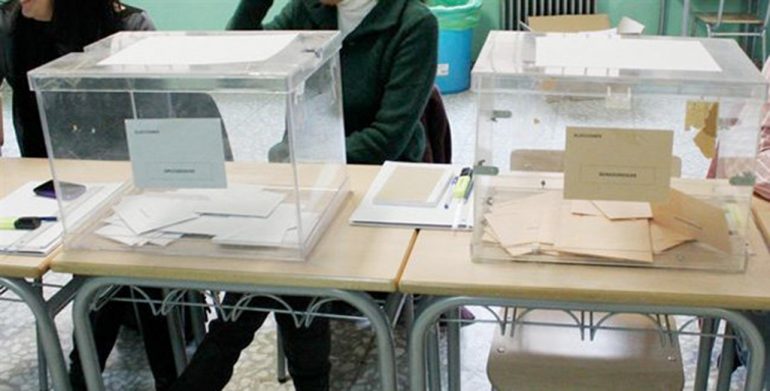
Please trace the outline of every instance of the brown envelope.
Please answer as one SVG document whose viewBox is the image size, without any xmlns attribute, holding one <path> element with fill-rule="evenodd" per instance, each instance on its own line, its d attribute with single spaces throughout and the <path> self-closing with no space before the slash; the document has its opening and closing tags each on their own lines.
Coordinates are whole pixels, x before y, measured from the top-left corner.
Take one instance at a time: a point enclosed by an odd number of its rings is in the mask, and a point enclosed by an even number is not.
<svg viewBox="0 0 770 391">
<path fill-rule="evenodd" d="M 706 133 L 705 131 L 701 130 L 696 135 L 693 139 L 694 142 L 699 149 L 702 155 L 710 160 L 716 156 L 716 138 Z"/>
<path fill-rule="evenodd" d="M 539 194 L 509 201 L 495 205 L 491 208 L 492 212 L 485 216 L 494 237 L 498 238 L 503 247 L 517 246 L 523 243 L 539 243 L 554 244 L 563 205 L 560 192 L 550 191 Z"/>
<path fill-rule="evenodd" d="M 540 209 L 552 206 L 557 207 L 562 202 L 562 194 L 558 191 L 546 191 L 538 194 L 496 203 L 490 207 L 490 212 L 497 214 L 502 214 L 510 212 L 518 212 L 522 210 L 526 210 L 535 208 Z"/>
<path fill-rule="evenodd" d="M 683 234 L 652 221 L 650 225 L 650 230 L 653 252 L 655 254 L 660 254 L 665 251 L 695 239 L 694 237 Z"/>
<path fill-rule="evenodd" d="M 685 130 L 688 131 L 693 128 L 699 131 L 704 132 L 712 137 L 716 137 L 718 120 L 719 104 L 718 102 L 703 101 L 688 101 L 686 109 L 685 126 Z"/>
<path fill-rule="evenodd" d="M 724 252 L 731 253 L 732 249 L 729 231 L 724 210 L 719 207 L 685 194 L 675 189 L 671 189 L 668 201 L 653 204 L 652 208 L 655 222 L 686 236 L 692 237 L 703 243 L 711 246 Z"/>
<path fill-rule="evenodd" d="M 578 215 L 597 216 L 601 216 L 602 212 L 596 207 L 592 201 L 584 200 L 568 200 L 571 204 L 571 213 Z"/>
<path fill-rule="evenodd" d="M 401 205 L 420 206 L 436 206 L 441 199 L 441 193 L 437 197 L 433 197 L 435 188 L 442 185 L 446 190 L 447 181 L 446 168 L 441 166 L 437 167 L 429 167 L 397 166 L 373 200 L 375 204 Z"/>
<path fill-rule="evenodd" d="M 673 132 L 668 130 L 623 129 L 568 127 L 566 131 L 564 194 L 564 199 L 634 201 L 643 202 L 660 201 L 666 199 L 670 185 L 673 139 Z"/>
<path fill-rule="evenodd" d="M 653 259 L 648 220 L 628 220 L 612 221 L 602 216 L 577 216 L 566 210 L 562 215 L 562 220 L 555 246 L 556 251 L 574 254 L 596 256 L 610 259 L 652 263 Z"/>
<path fill-rule="evenodd" d="M 484 216 L 489 227 L 494 232 L 493 236 L 498 238 L 502 247 L 509 247 L 538 242 L 540 227 L 543 219 L 540 211 L 522 211 L 518 213 L 513 212 L 504 214 L 487 214 Z"/>
<path fill-rule="evenodd" d="M 593 201 L 593 203 L 601 212 L 604 216 L 611 220 L 636 219 L 648 219 L 653 217 L 651 207 L 649 203 L 620 201 Z"/>
</svg>

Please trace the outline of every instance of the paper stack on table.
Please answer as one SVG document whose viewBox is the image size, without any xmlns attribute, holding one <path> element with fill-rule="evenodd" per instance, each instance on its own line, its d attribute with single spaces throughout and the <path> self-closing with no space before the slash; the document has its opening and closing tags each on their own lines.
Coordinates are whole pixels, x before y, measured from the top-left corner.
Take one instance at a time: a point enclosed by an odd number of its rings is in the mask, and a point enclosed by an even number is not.
<svg viewBox="0 0 770 391">
<path fill-rule="evenodd" d="M 447 229 L 453 226 L 455 222 L 463 229 L 470 229 L 473 219 L 472 184 L 467 197 L 463 198 L 453 197 L 453 186 L 463 167 L 443 164 L 412 163 L 387 161 L 383 164 L 363 199 L 349 219 L 352 224 L 377 225 L 393 225 L 420 228 L 438 228 Z"/>
<path fill-rule="evenodd" d="M 682 244 L 696 240 L 722 251 L 730 252 L 729 231 L 724 211 L 720 208 L 672 189 L 668 201 L 654 204 L 636 202 L 564 200 L 560 191 L 551 191 L 493 204 L 484 216 L 485 228 L 483 241 L 498 244 L 514 257 L 536 254 L 570 258 L 575 257 L 647 264 L 652 263 L 655 256 Z"/>
<path fill-rule="evenodd" d="M 62 222 L 44 222 L 36 230 L 0 230 L 0 252 L 19 254 L 38 255 L 47 255 L 60 244 L 63 231 Z M 0 216 L 43 216 L 60 217 L 59 205 L 56 199 L 38 196 L 32 191 L 41 182 L 28 182 L 0 200 Z M 63 202 L 69 227 L 73 227 L 82 221 L 100 204 L 112 195 L 120 186 L 119 184 L 97 183 L 86 185 L 86 192 L 73 200 Z"/>
<path fill-rule="evenodd" d="M 148 244 L 166 246 L 185 236 L 198 237 L 208 237 L 214 243 L 225 245 L 266 246 L 280 246 L 286 237 L 297 233 L 297 204 L 282 204 L 286 194 L 265 190 L 258 186 L 241 185 L 225 189 L 210 189 L 180 190 L 172 192 L 126 196 L 113 208 L 114 214 L 104 220 L 105 225 L 96 231 L 98 235 L 129 246 L 143 246 Z M 318 213 L 302 211 L 301 217 L 308 229 L 313 226 L 319 217 Z"/>
</svg>

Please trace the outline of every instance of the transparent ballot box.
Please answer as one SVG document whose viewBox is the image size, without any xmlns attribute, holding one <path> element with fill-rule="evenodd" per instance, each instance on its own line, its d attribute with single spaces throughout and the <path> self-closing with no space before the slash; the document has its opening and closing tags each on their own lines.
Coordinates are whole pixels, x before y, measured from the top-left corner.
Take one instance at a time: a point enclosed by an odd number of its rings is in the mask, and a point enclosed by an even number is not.
<svg viewBox="0 0 770 391">
<path fill-rule="evenodd" d="M 90 45 L 83 52 L 66 55 L 29 73 L 30 84 L 37 97 L 64 228 L 64 249 L 142 251 L 169 255 L 294 260 L 304 260 L 336 215 L 348 195 L 338 53 L 342 40 L 336 32 L 130 32 L 120 33 Z M 75 195 L 66 191 L 70 184 L 85 185 L 85 191 Z"/>
<path fill-rule="evenodd" d="M 758 134 L 767 88 L 759 71 L 733 40 L 624 36 L 607 33 L 577 34 L 542 34 L 511 32 L 491 32 L 473 69 L 473 87 L 478 95 L 478 110 L 474 206 L 475 214 L 472 253 L 474 261 L 528 261 L 622 265 L 732 271 L 743 271 L 749 249 L 747 241 Z"/>
</svg>

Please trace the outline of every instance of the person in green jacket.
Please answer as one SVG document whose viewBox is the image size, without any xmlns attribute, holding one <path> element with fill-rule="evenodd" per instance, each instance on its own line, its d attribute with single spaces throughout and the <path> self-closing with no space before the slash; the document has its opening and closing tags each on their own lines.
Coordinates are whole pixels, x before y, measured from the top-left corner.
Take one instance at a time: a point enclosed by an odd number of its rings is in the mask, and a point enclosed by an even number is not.
<svg viewBox="0 0 770 391">
<path fill-rule="evenodd" d="M 348 163 L 381 164 L 387 160 L 420 162 L 423 157 L 426 141 L 425 132 L 419 120 L 433 86 L 436 72 L 438 27 L 436 19 L 427 8 L 418 0 L 292 0 L 272 22 L 263 24 L 262 20 L 270 8 L 272 0 L 242 0 L 228 27 L 234 29 L 329 30 L 340 29 L 345 36 L 340 54 L 347 156 Z M 349 30 L 351 23 L 345 23 L 346 19 L 355 21 L 367 7 L 372 7 L 356 27 Z"/>
<path fill-rule="evenodd" d="M 387 160 L 421 162 L 426 148 L 426 135 L 420 119 L 434 83 L 437 62 L 438 24 L 432 13 L 419 0 L 292 0 L 271 23 L 263 24 L 262 21 L 272 4 L 272 0 L 242 0 L 228 26 L 233 29 L 338 30 L 345 36 L 340 52 L 347 159 L 349 163 L 380 164 Z M 235 321 L 229 322 L 217 319 L 210 323 L 208 333 L 171 391 L 221 390 L 229 381 L 241 351 L 249 345 L 267 316 L 265 312 L 244 311 Z M 296 327 L 291 315 L 275 314 L 288 364 L 289 371 L 297 391 L 323 391 L 329 389 L 329 365 L 330 342 L 328 318 L 315 318 L 308 327 Z M 274 298 L 256 297 L 249 300 L 247 305 L 254 308 L 283 308 L 287 305 L 298 310 L 308 308 L 312 299 L 305 297 L 286 297 Z M 222 302 L 226 305 L 244 305 L 242 295 L 228 292 Z"/>
</svg>

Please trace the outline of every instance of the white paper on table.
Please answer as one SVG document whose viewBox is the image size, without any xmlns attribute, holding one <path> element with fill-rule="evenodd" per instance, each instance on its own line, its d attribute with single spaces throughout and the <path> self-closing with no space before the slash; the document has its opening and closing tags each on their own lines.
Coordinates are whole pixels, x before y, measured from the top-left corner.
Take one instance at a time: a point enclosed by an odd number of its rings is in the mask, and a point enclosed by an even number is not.
<svg viewBox="0 0 770 391">
<path fill-rule="evenodd" d="M 535 64 L 539 67 L 562 67 L 607 68 L 645 70 L 692 71 L 721 72 L 721 68 L 701 43 L 697 41 L 679 41 L 640 39 L 617 39 L 595 38 L 571 35 L 549 35 L 536 38 L 536 55 Z"/>
<path fill-rule="evenodd" d="M 286 33 L 240 36 L 174 36 L 150 37 L 142 40 L 99 62 L 98 65 L 205 65 L 258 62 L 264 61 L 269 59 L 284 49 L 297 37 L 298 33 Z"/>
<path fill-rule="evenodd" d="M 62 222 L 43 222 L 39 228 L 29 231 L 16 230 L 0 231 L 0 251 L 16 253 L 49 254 L 60 242 L 63 231 Z M 33 190 L 40 182 L 29 182 L 7 196 L 0 201 L 0 216 L 18 217 L 25 216 L 59 216 L 59 208 L 56 200 L 35 195 Z M 86 192 L 74 200 L 64 202 L 68 226 L 73 229 L 89 215 L 96 207 L 107 199 L 119 188 L 121 184 L 113 184 L 102 183 L 98 184 L 88 184 Z"/>
<path fill-rule="evenodd" d="M 267 191 L 259 191 L 259 192 L 247 194 L 243 193 L 227 194 L 228 193 L 209 196 L 209 201 L 202 201 L 195 204 L 194 209 L 195 213 L 214 215 L 239 216 L 266 217 L 270 215 L 275 209 L 285 198 L 285 194 Z"/>
<path fill-rule="evenodd" d="M 153 231 L 140 235 L 134 233 L 117 215 L 113 215 L 103 220 L 109 224 L 95 231 L 95 233 L 108 239 L 131 246 L 142 246 L 149 243 L 163 247 L 182 237 L 182 234 L 170 233 L 159 231 Z"/>
<path fill-rule="evenodd" d="M 161 231 L 167 233 L 172 233 L 194 235 L 214 236 L 228 234 L 235 230 L 239 229 L 239 225 L 248 220 L 253 220 L 250 218 L 235 218 L 224 216 L 200 216 L 200 217 L 162 228 Z"/>
<path fill-rule="evenodd" d="M 129 228 L 127 226 L 115 225 L 109 224 L 95 231 L 96 234 L 111 240 L 130 246 L 140 246 L 145 244 L 148 240 L 136 234 Z"/>
<path fill-rule="evenodd" d="M 296 205 L 290 204 L 282 204 L 266 219 L 243 219 L 238 229 L 228 234 L 220 235 L 214 237 L 212 241 L 219 244 L 230 245 L 267 246 L 276 246 L 284 243 L 284 238 L 290 230 L 297 228 L 297 222 Z M 302 219 L 308 226 L 303 228 L 308 232 L 318 218 L 318 214 L 310 212 L 302 212 Z"/>
<path fill-rule="evenodd" d="M 172 199 L 155 197 L 139 196 L 125 196 L 119 205 L 113 206 L 113 209 L 123 222 L 136 234 L 141 234 L 198 217 L 192 210 L 177 202 Z"/>
</svg>

